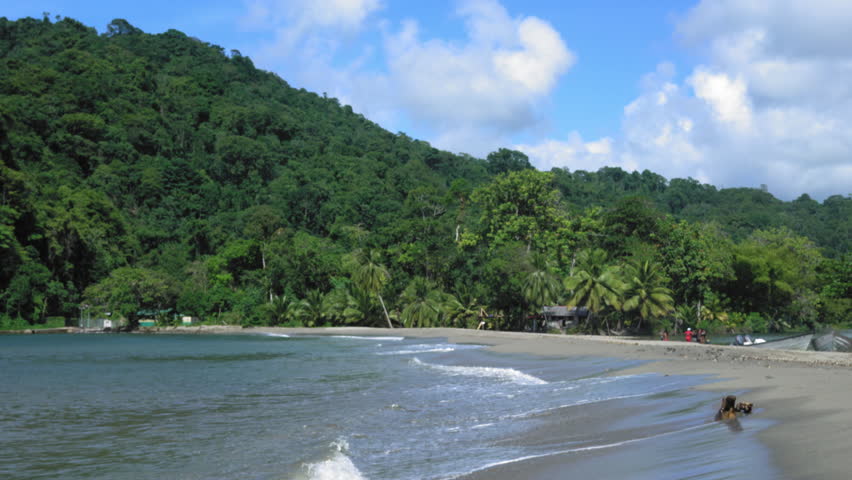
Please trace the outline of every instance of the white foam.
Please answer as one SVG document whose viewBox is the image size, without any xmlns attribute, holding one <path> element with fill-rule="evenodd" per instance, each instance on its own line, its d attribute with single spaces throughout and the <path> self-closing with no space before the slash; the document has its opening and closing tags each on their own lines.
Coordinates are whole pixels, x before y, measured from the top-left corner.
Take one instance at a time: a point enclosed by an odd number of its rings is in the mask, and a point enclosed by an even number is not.
<svg viewBox="0 0 852 480">
<path fill-rule="evenodd" d="M 356 339 L 363 340 L 370 340 L 383 341 L 381 340 L 390 341 L 400 341 L 404 340 L 404 337 L 377 336 L 353 336 L 339 335 L 335 335 L 331 337 L 338 338 Z"/>
<path fill-rule="evenodd" d="M 548 382 L 534 376 L 509 368 L 483 367 L 449 366 L 425 363 L 415 357 L 412 361 L 415 365 L 425 366 L 442 372 L 451 375 L 471 376 L 488 378 L 492 378 L 522 385 L 539 385 L 548 384 Z"/>
<path fill-rule="evenodd" d="M 345 453 L 348 449 L 348 444 L 345 439 L 339 439 L 329 445 L 336 450 L 329 459 L 311 464 L 306 464 L 305 467 L 308 474 L 308 480 L 367 480 L 357 468 L 349 457 Z"/>
<path fill-rule="evenodd" d="M 552 456 L 561 455 L 613 448 L 644 441 L 668 436 L 688 431 L 705 428 L 710 424 L 700 424 L 673 431 L 648 436 L 635 438 L 608 444 L 593 445 L 537 454 L 530 455 L 507 460 L 490 463 L 478 469 L 461 474 L 452 475 L 444 478 L 453 479 L 499 466 L 504 465 L 521 462 L 526 460 L 543 458 Z"/>
<path fill-rule="evenodd" d="M 483 423 L 485 424 L 480 424 L 470 427 L 471 430 L 475 429 L 479 429 L 486 428 L 496 425 L 493 423 Z"/>
<path fill-rule="evenodd" d="M 263 336 L 275 337 L 286 338 L 290 338 L 290 335 L 286 334 L 276 333 L 262 333 Z"/>
<path fill-rule="evenodd" d="M 536 416 L 547 412 L 554 411 L 559 409 L 609 401 L 650 396 L 659 392 L 645 392 L 643 393 L 622 395 L 607 397 L 588 398 L 579 400 L 575 402 L 541 409 L 536 409 L 520 413 L 503 416 L 501 419 L 520 418 L 524 418 Z"/>
<path fill-rule="evenodd" d="M 330 459 L 312 464 L 306 465 L 309 480 L 365 480 L 365 478 L 351 460 L 351 459 L 341 452 L 337 452 Z"/>
<path fill-rule="evenodd" d="M 481 345 L 469 345 L 449 344 L 445 343 L 437 344 L 420 344 L 410 345 L 403 349 L 384 352 L 377 352 L 377 355 L 407 355 L 423 353 L 446 353 L 461 350 L 478 349 L 484 347 Z"/>
<path fill-rule="evenodd" d="M 646 377 L 656 375 L 652 373 L 645 374 L 624 375 L 601 377 L 593 377 L 567 381 L 564 387 L 558 387 L 554 388 L 554 391 L 568 391 L 583 388 L 598 386 L 621 381 Z"/>
<path fill-rule="evenodd" d="M 452 347 L 437 347 L 433 348 L 418 348 L 406 350 L 395 350 L 391 352 L 380 352 L 375 355 L 415 355 L 419 353 L 439 353 L 454 352 L 456 349 Z"/>
</svg>

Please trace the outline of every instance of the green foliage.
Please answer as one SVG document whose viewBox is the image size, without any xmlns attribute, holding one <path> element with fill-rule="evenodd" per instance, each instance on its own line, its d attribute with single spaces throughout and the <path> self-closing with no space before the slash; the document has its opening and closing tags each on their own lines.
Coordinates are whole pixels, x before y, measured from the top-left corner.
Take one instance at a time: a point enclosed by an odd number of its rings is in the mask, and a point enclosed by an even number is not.
<svg viewBox="0 0 852 480">
<path fill-rule="evenodd" d="M 780 329 L 778 322 L 814 324 L 817 320 L 818 297 L 814 290 L 817 284 L 817 268 L 822 260 L 821 254 L 807 238 L 798 236 L 784 228 L 767 231 L 757 231 L 735 249 L 734 266 L 736 278 L 725 291 L 738 311 L 766 312 L 773 320 L 769 324 L 772 329 Z"/>
<path fill-rule="evenodd" d="M 559 195 L 552 185 L 553 175 L 533 170 L 522 170 L 498 176 L 491 184 L 474 191 L 472 199 L 483 211 L 480 221 L 482 236 L 491 248 L 503 245 L 509 242 L 518 241 L 525 243 L 528 248 L 544 249 L 555 243 L 558 232 L 568 226 L 568 219 L 561 207 Z"/>
<path fill-rule="evenodd" d="M 568 277 L 564 280 L 565 287 L 569 294 L 569 305 L 588 308 L 590 312 L 589 319 L 589 327 L 596 327 L 592 322 L 597 314 L 603 313 L 606 308 L 618 309 L 622 308 L 624 285 L 621 280 L 621 272 L 618 266 L 610 264 L 606 253 L 603 249 L 583 250 L 578 256 L 577 266 L 572 276 Z"/>
<path fill-rule="evenodd" d="M 488 167 L 488 171 L 495 175 L 503 173 L 520 171 L 533 168 L 529 161 L 528 156 L 521 152 L 504 148 L 500 148 L 498 151 L 490 153 L 487 157 Z"/>
<path fill-rule="evenodd" d="M 665 287 L 666 280 L 662 271 L 662 266 L 649 260 L 635 260 L 626 266 L 624 273 L 626 284 L 623 294 L 622 310 L 629 312 L 634 312 L 638 320 L 636 328 L 640 328 L 642 322 L 659 318 L 670 313 L 673 308 L 674 302 L 671 296 L 671 290 Z"/>
<path fill-rule="evenodd" d="M 400 300 L 405 306 L 400 317 L 404 326 L 411 328 L 415 327 L 419 328 L 440 326 L 443 312 L 443 293 L 436 289 L 435 283 L 421 277 L 414 277 L 401 295 Z"/>
<path fill-rule="evenodd" d="M 172 278 L 159 272 L 142 268 L 122 267 L 111 272 L 109 276 L 101 281 L 87 288 L 83 296 L 89 307 L 101 312 L 110 312 L 127 319 L 130 325 L 134 326 L 138 321 L 140 311 L 144 310 L 161 311 L 173 305 L 177 295 L 177 291 Z"/>
<path fill-rule="evenodd" d="M 558 276 L 554 273 L 552 264 L 543 256 L 539 254 L 533 254 L 531 260 L 531 269 L 524 280 L 522 287 L 522 294 L 533 312 L 541 312 L 543 307 L 549 305 L 554 305 L 563 295 L 563 288 L 559 280 Z"/>
</svg>

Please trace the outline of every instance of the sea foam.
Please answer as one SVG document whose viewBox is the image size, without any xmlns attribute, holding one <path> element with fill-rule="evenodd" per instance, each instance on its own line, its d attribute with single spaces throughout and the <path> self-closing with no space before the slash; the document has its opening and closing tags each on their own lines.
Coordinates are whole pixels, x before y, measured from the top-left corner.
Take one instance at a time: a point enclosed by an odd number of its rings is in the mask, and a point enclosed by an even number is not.
<svg viewBox="0 0 852 480">
<path fill-rule="evenodd" d="M 450 375 L 456 375 L 492 378 L 522 385 L 541 385 L 548 384 L 548 382 L 539 378 L 511 368 L 482 367 L 452 366 L 433 364 L 423 362 L 415 357 L 412 361 L 413 364 L 434 369 Z"/>
<path fill-rule="evenodd" d="M 447 344 L 418 344 L 416 345 L 412 345 L 404 349 L 396 350 L 385 352 L 377 352 L 377 355 L 402 355 L 426 353 L 443 353 L 455 351 L 457 347 Z"/>
<path fill-rule="evenodd" d="M 456 349 L 449 347 L 445 348 L 433 348 L 429 349 L 407 350 L 400 350 L 389 352 L 380 352 L 376 354 L 380 355 L 407 355 L 411 354 L 432 353 L 445 353 L 454 351 Z"/>
<path fill-rule="evenodd" d="M 462 476 L 484 471 L 490 468 L 535 459 L 575 453 L 579 453 L 597 450 L 610 449 L 626 445 L 668 436 L 688 431 L 707 428 L 710 424 L 701 424 L 673 431 L 643 437 L 633 438 L 607 444 L 592 445 L 538 454 L 534 454 L 506 460 L 494 462 L 483 466 L 476 470 L 473 470 L 461 475 L 457 474 L 446 478 L 453 479 L 458 478 Z"/>
<path fill-rule="evenodd" d="M 290 335 L 286 334 L 278 333 L 262 333 L 263 336 L 274 337 L 286 338 L 290 338 Z"/>
<path fill-rule="evenodd" d="M 333 338 L 340 338 L 353 339 L 364 340 L 387 341 L 400 341 L 404 340 L 404 337 L 380 336 L 354 336 L 338 335 L 334 335 Z"/>
<path fill-rule="evenodd" d="M 305 467 L 308 474 L 308 480 L 367 480 L 345 453 L 348 449 L 348 443 L 341 438 L 329 445 L 335 450 L 330 459 L 314 463 L 308 464 Z"/>
</svg>

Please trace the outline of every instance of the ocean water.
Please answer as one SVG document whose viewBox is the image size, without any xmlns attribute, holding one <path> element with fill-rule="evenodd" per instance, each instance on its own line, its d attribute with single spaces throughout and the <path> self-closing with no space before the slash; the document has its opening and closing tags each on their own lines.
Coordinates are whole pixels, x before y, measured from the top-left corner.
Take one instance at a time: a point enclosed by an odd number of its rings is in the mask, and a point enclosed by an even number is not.
<svg viewBox="0 0 852 480">
<path fill-rule="evenodd" d="M 497 354 L 481 346 L 449 344 L 446 340 L 384 337 L 253 335 L 0 335 L 0 479 L 292 479 L 307 480 L 500 478 L 704 478 L 780 478 L 755 434 L 769 425 L 758 415 L 744 418 L 738 427 L 712 422 L 720 394 L 689 388 L 711 380 L 697 376 L 631 375 L 622 372 L 635 362 L 597 357 L 544 357 Z"/>
</svg>

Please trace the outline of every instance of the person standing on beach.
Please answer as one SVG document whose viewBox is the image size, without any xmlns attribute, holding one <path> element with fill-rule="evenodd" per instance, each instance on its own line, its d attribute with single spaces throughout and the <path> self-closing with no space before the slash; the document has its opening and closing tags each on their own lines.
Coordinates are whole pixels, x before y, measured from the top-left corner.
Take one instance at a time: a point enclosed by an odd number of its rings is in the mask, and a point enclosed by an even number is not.
<svg viewBox="0 0 852 480">
<path fill-rule="evenodd" d="M 691 329 L 692 328 L 687 328 L 686 332 L 685 333 L 685 340 L 686 342 L 690 342 L 692 341 L 693 333 Z"/>
<path fill-rule="evenodd" d="M 660 339 L 663 341 L 668 341 L 669 339 L 669 334 L 667 330 L 668 329 L 663 329 L 660 335 Z"/>
</svg>

